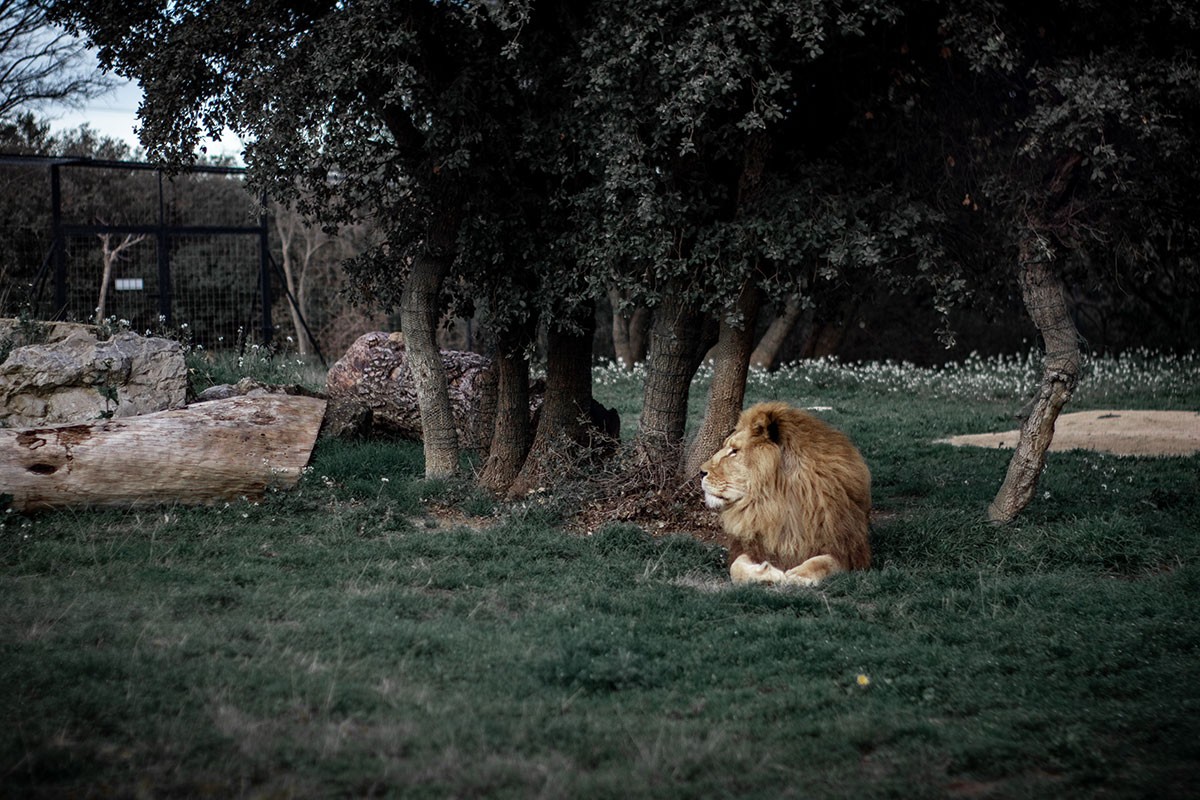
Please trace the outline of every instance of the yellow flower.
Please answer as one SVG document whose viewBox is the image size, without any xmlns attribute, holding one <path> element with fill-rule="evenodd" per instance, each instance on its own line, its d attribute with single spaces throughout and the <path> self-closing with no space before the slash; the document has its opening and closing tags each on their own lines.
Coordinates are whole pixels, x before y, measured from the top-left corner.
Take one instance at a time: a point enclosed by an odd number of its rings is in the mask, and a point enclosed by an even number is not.
<svg viewBox="0 0 1200 800">
<path fill-rule="evenodd" d="M 871 679 L 865 674 L 857 674 L 856 681 L 858 686 L 865 688 L 871 684 Z"/>
</svg>

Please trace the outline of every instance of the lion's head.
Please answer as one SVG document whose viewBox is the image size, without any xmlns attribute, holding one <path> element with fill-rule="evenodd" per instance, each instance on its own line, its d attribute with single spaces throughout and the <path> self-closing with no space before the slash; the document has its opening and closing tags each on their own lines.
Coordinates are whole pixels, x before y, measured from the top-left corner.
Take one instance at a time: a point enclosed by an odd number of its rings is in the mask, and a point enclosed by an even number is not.
<svg viewBox="0 0 1200 800">
<path fill-rule="evenodd" d="M 845 435 L 815 417 L 782 403 L 762 403 L 743 411 L 733 432 L 717 452 L 701 468 L 706 506 L 720 511 L 722 524 L 731 541 L 731 558 L 746 552 L 756 561 L 767 561 L 785 571 L 819 554 L 833 556 L 843 569 L 867 568 L 870 558 L 867 530 L 870 507 L 870 473 L 860 454 Z"/>
<path fill-rule="evenodd" d="M 703 477 L 701 482 L 706 504 L 711 509 L 722 510 L 747 500 L 774 483 L 780 470 L 782 451 L 764 430 L 752 430 L 739 424 L 722 446 L 701 468 Z"/>
</svg>

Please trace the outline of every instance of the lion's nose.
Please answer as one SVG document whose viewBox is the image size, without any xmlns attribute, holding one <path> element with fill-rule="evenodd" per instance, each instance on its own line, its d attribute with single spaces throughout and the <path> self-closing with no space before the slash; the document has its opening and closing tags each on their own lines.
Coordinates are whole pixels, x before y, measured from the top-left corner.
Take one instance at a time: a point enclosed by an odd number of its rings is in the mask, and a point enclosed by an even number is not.
<svg viewBox="0 0 1200 800">
<path fill-rule="evenodd" d="M 708 475 L 707 471 L 701 470 L 700 475 L 702 479 Z"/>
</svg>

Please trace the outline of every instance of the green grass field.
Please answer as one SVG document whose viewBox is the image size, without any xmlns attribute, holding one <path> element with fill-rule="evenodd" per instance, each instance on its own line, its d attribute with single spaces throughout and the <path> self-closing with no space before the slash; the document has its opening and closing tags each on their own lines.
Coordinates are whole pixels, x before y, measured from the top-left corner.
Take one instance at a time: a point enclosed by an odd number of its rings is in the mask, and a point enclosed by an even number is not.
<svg viewBox="0 0 1200 800">
<path fill-rule="evenodd" d="M 420 447 L 393 443 L 321 443 L 299 488 L 254 505 L 2 516 L 0 533 L 0 794 L 6 797 L 965 797 L 1192 797 L 1200 772 L 1200 458 L 1124 459 L 1083 452 L 1053 454 L 1035 502 L 1013 527 L 993 528 L 983 514 L 1004 473 L 1006 453 L 932 444 L 941 436 L 1007 429 L 1037 375 L 1034 360 L 975 360 L 938 370 L 815 362 L 752 378 L 748 401 L 777 398 L 812 407 L 856 439 L 875 475 L 874 569 L 832 578 L 818 590 L 729 586 L 720 551 L 683 534 L 653 538 L 629 524 L 610 524 L 588 537 L 564 532 L 564 501 L 494 504 L 466 485 L 423 481 Z M 1200 359 L 1136 356 L 1095 362 L 1069 410 L 1092 408 L 1200 409 Z M 634 428 L 638 401 L 637 376 L 597 367 L 597 396 Z M 703 402 L 703 376 L 696 385 L 696 416 Z"/>
</svg>

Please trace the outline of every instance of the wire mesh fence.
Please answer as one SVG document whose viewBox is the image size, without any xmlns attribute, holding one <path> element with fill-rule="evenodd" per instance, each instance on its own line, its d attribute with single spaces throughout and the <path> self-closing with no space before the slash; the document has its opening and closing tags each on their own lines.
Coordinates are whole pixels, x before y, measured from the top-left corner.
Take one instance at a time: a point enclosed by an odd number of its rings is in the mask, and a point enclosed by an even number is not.
<svg viewBox="0 0 1200 800">
<path fill-rule="evenodd" d="M 30 157 L 0 157 L 0 219 L 0 315 L 88 322 L 114 318 L 139 331 L 185 326 L 192 341 L 212 349 L 251 339 L 267 342 L 273 337 L 272 300 L 284 292 L 271 267 L 266 220 L 259 203 L 245 189 L 242 169 L 204 167 L 171 175 L 144 164 Z"/>
</svg>

